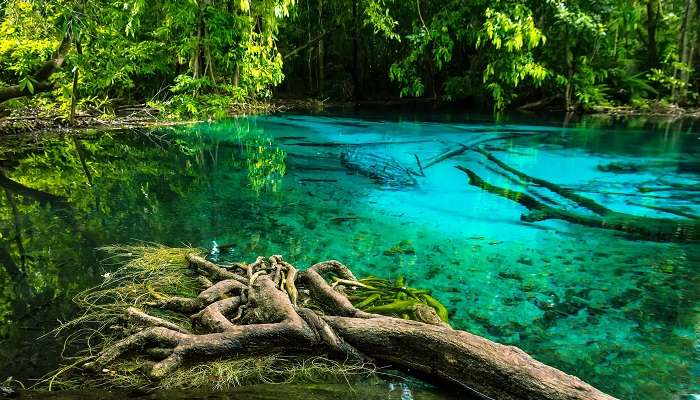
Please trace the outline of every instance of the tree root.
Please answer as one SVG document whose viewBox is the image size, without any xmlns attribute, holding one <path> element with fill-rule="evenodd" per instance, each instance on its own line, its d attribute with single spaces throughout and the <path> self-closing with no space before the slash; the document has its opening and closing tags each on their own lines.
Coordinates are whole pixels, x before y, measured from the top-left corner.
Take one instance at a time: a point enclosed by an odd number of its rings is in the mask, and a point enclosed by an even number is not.
<svg viewBox="0 0 700 400">
<path fill-rule="evenodd" d="M 509 166 L 491 154 L 482 149 L 476 150 L 499 167 L 519 178 L 526 186 L 530 184 L 544 188 L 588 210 L 590 214 L 567 210 L 562 206 L 550 206 L 527 193 L 502 188 L 491 184 L 485 181 L 470 169 L 460 166 L 455 167 L 468 175 L 470 185 L 478 187 L 488 192 L 510 200 L 527 208 L 531 212 L 521 215 L 521 220 L 527 222 L 535 222 L 550 219 L 557 219 L 581 225 L 597 228 L 620 231 L 638 238 L 655 241 L 663 241 L 686 242 L 700 240 L 700 220 L 696 218 L 678 219 L 657 218 L 645 217 L 614 211 L 588 198 L 548 181 L 530 176 Z"/>
<path fill-rule="evenodd" d="M 137 331 L 103 347 L 100 353 L 84 367 L 98 373 L 116 361 L 134 354 L 150 358 L 148 375 L 155 380 L 162 379 L 183 366 L 219 359 L 283 354 L 327 357 L 364 363 L 375 361 L 466 388 L 485 397 L 509 400 L 522 399 L 583 400 L 614 399 L 577 378 L 536 361 L 519 349 L 501 345 L 463 331 L 454 330 L 437 315 L 446 312 L 442 306 L 435 308 L 430 302 L 438 302 L 423 291 L 410 290 L 431 299 L 428 303 L 413 304 L 415 315 L 425 322 L 405 320 L 363 311 L 355 307 L 344 293 L 329 284 L 325 277 L 330 276 L 343 283 L 345 293 L 374 287 L 368 284 L 360 284 L 347 266 L 335 260 L 318 263 L 301 272 L 278 256 L 259 258 L 252 264 L 238 264 L 228 269 L 190 253 L 186 258 L 191 268 L 211 280 L 211 285 L 202 290 L 196 298 L 172 298 L 152 306 L 156 309 L 175 310 L 182 315 L 197 306 L 198 311 L 190 316 L 192 329 L 185 329 L 178 324 L 131 307 L 124 310 L 129 322 L 142 328 Z M 397 291 L 407 290 L 401 280 Z"/>
</svg>

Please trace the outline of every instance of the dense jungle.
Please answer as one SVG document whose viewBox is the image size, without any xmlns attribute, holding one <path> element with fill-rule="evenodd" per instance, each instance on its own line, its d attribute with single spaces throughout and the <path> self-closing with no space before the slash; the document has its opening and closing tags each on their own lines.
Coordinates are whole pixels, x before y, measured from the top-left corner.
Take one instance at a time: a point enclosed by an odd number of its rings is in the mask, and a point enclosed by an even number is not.
<svg viewBox="0 0 700 400">
<path fill-rule="evenodd" d="M 625 106 L 642 111 L 696 106 L 698 100 L 697 41 L 700 27 L 697 1 L 688 0 L 668 1 L 433 1 L 351 0 L 129 1 L 27 1 L 3 0 L 0 5 L 0 102 L 6 113 L 26 106 L 70 118 L 84 110 L 108 118 L 121 108 L 146 104 L 173 118 L 217 118 L 252 102 L 280 98 L 358 101 L 416 99 L 453 103 L 499 111 L 516 108 L 590 111 Z"/>
</svg>

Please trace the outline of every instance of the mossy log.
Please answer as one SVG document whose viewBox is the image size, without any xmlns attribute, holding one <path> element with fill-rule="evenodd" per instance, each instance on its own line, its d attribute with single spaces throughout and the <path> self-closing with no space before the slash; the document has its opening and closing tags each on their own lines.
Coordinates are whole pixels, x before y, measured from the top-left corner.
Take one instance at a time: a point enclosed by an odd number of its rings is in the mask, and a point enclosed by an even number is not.
<svg viewBox="0 0 700 400">
<path fill-rule="evenodd" d="M 215 359 L 258 356 L 271 354 L 321 356 L 343 360 L 359 360 L 387 364 L 422 377 L 428 377 L 464 388 L 487 399 L 512 400 L 542 399 L 557 400 L 593 400 L 614 399 L 579 379 L 537 361 L 518 348 L 502 345 L 464 331 L 454 330 L 442 320 L 433 307 L 416 303 L 415 317 L 421 321 L 408 320 L 366 312 L 354 307 L 349 298 L 356 288 L 366 288 L 346 266 L 335 260 L 318 263 L 301 272 L 278 256 L 259 258 L 252 264 L 217 265 L 194 253 L 185 256 L 190 269 L 201 277 L 196 280 L 206 287 L 195 297 L 169 297 L 150 304 L 149 311 L 173 312 L 183 316 L 192 314 L 188 326 L 148 314 L 134 307 L 123 310 L 129 320 L 139 323 L 141 328 L 106 346 L 85 368 L 99 373 L 129 355 L 158 354 L 148 373 L 153 380 L 161 379 L 184 366 Z M 333 285 L 326 280 L 332 277 L 336 279 Z"/>
<path fill-rule="evenodd" d="M 637 238 L 655 241 L 663 241 L 686 242 L 700 240 L 700 220 L 696 218 L 675 219 L 646 217 L 614 211 L 589 198 L 580 195 L 571 190 L 545 180 L 530 176 L 506 164 L 482 148 L 475 150 L 499 167 L 520 179 L 525 186 L 532 185 L 544 188 L 574 203 L 590 212 L 586 214 L 579 212 L 567 210 L 563 206 L 549 205 L 527 193 L 503 188 L 488 183 L 471 170 L 462 166 L 455 167 L 468 175 L 470 185 L 478 187 L 488 192 L 513 201 L 527 208 L 531 212 L 521 215 L 521 221 L 534 222 L 550 219 L 557 219 L 586 226 L 623 232 Z"/>
</svg>

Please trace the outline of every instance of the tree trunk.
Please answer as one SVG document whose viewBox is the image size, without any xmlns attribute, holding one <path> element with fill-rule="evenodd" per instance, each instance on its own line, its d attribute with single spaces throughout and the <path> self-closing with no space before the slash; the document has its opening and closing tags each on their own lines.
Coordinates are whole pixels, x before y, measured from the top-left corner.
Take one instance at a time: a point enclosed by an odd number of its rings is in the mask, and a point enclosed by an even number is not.
<svg viewBox="0 0 700 400">
<path fill-rule="evenodd" d="M 63 197 L 54 195 L 50 193 L 28 187 L 5 176 L 4 173 L 0 172 L 0 187 L 1 187 L 13 193 L 28 197 L 36 200 L 42 205 L 50 204 L 54 207 L 61 208 L 68 206 L 67 199 Z"/>
<path fill-rule="evenodd" d="M 71 98 L 70 115 L 70 122 L 72 125 L 75 121 L 75 112 L 77 103 L 79 96 L 79 89 L 78 85 L 79 75 L 79 70 L 77 66 L 76 66 L 73 73 L 73 78 Z M 76 41 L 76 51 L 78 55 L 82 55 L 82 48 L 81 43 L 78 38 Z"/>
<path fill-rule="evenodd" d="M 574 71 L 573 62 L 573 55 L 570 46 L 568 29 L 566 33 L 565 57 L 566 59 L 567 77 L 565 89 L 565 108 L 567 113 L 573 110 L 572 100 L 573 94 L 573 85 L 572 83 Z"/>
<path fill-rule="evenodd" d="M 215 359 L 272 354 L 320 355 L 342 360 L 376 361 L 387 363 L 416 375 L 455 385 L 470 393 L 502 400 L 614 400 L 610 397 L 575 377 L 536 361 L 520 349 L 495 343 L 489 340 L 463 331 L 453 330 L 440 319 L 435 309 L 422 303 L 414 305 L 415 316 L 423 322 L 406 320 L 364 312 L 354 307 L 345 294 L 362 285 L 347 267 L 335 260 L 319 263 L 300 273 L 280 256 L 260 257 L 252 264 L 237 263 L 223 268 L 195 254 L 189 254 L 187 259 L 191 268 L 199 274 L 207 287 L 195 298 L 170 298 L 158 300 L 153 307 L 187 315 L 198 310 L 192 317 L 192 326 L 205 330 L 201 333 L 193 333 L 174 322 L 153 316 L 132 307 L 125 310 L 125 320 L 137 323 L 144 328 L 104 347 L 97 358 L 84 366 L 89 370 L 101 371 L 115 360 L 137 351 L 148 354 L 147 349 L 157 348 L 162 355 L 151 367 L 149 374 L 153 379 L 163 378 L 184 365 Z M 342 286 L 332 286 L 325 280 L 324 275 L 333 275 Z"/>
<path fill-rule="evenodd" d="M 692 68 L 692 64 L 695 41 L 697 37 L 694 25 L 695 16 L 697 11 L 693 0 L 686 0 L 685 5 L 685 11 L 683 15 L 683 21 L 681 26 L 681 30 L 679 52 L 679 61 L 685 65 L 683 69 L 679 71 L 679 78 L 682 83 L 678 90 L 678 101 L 682 103 L 687 99 L 687 86 L 690 80 L 690 68 Z"/>
<path fill-rule="evenodd" d="M 307 93 L 313 93 L 313 71 L 312 60 L 313 46 L 307 52 L 307 58 L 308 80 L 308 89 Z M 311 42 L 311 21 L 310 0 L 306 0 L 307 22 L 307 32 L 308 40 L 307 44 Z"/>
<path fill-rule="evenodd" d="M 27 258 L 22 236 L 22 232 L 23 230 L 21 217 L 14 198 L 14 194 L 8 190 L 4 189 L 5 194 L 12 213 L 15 233 L 15 237 L 14 237 L 17 248 L 20 255 L 20 266 L 22 271 L 26 271 L 26 260 Z"/>
<path fill-rule="evenodd" d="M 501 400 L 556 399 L 611 399 L 613 398 L 597 390 L 575 377 L 536 361 L 523 351 L 513 346 L 505 346 L 467 332 L 418 322 L 386 317 L 363 319 L 332 316 L 325 316 L 324 320 L 346 341 L 362 352 L 389 363 L 449 382 L 457 382 L 469 387 L 478 394 Z"/>
<path fill-rule="evenodd" d="M 361 96 L 360 93 L 359 70 L 358 49 L 358 15 L 357 0 L 352 0 L 352 71 L 353 93 L 353 101 L 358 102 Z"/>
<path fill-rule="evenodd" d="M 323 0 L 318 0 L 318 21 L 321 37 L 318 42 L 318 81 L 319 95 L 322 99 L 324 95 L 324 87 L 325 83 L 324 76 L 324 60 L 325 62 L 324 53 L 324 42 L 323 38 L 324 36 L 323 13 Z"/>
<path fill-rule="evenodd" d="M 201 51 L 203 34 L 202 22 L 202 18 L 200 14 L 197 24 L 197 32 L 196 37 L 195 46 L 193 50 L 191 59 L 190 63 L 190 67 L 192 70 L 192 74 L 194 79 L 199 79 L 202 75 L 202 49 Z"/>
<path fill-rule="evenodd" d="M 205 64 L 205 74 L 209 76 L 209 77 L 214 85 L 216 82 L 215 64 L 211 54 L 211 51 L 209 41 L 209 35 L 207 23 L 206 18 L 203 21 L 203 36 L 204 40 L 203 49 L 203 53 Z"/>
<path fill-rule="evenodd" d="M 647 29 L 647 63 L 649 69 L 658 68 L 658 55 L 656 34 L 658 23 L 658 19 L 660 4 L 659 0 L 648 0 L 646 5 L 647 11 L 647 21 L 646 25 Z"/>
</svg>

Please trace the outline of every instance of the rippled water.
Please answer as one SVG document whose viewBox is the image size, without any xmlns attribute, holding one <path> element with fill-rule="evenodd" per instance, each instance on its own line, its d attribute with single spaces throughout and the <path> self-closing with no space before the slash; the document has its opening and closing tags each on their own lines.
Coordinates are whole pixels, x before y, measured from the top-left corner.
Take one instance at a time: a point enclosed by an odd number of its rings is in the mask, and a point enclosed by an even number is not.
<svg viewBox="0 0 700 400">
<path fill-rule="evenodd" d="M 61 340 L 38 337 L 72 315 L 71 295 L 100 281 L 109 267 L 100 263 L 99 245 L 139 241 L 210 248 L 213 243 L 234 245 L 227 258 L 251 260 L 257 255 L 281 254 L 301 268 L 331 257 L 347 263 L 358 275 L 405 276 L 411 286 L 429 288 L 448 307 L 453 325 L 504 343 L 517 345 L 542 361 L 576 375 L 620 398 L 651 399 L 681 399 L 699 392 L 700 358 L 700 246 L 696 243 L 659 243 L 634 239 L 609 230 L 588 228 L 562 221 L 520 222 L 524 207 L 468 184 L 467 176 L 454 166 L 466 166 L 494 185 L 522 192 L 524 185 L 473 150 L 428 167 L 412 186 L 378 183 L 361 174 L 352 174 L 340 161 L 342 152 L 352 151 L 390 159 L 415 171 L 441 153 L 476 143 L 512 167 L 570 189 L 623 213 L 680 220 L 684 217 L 660 211 L 663 207 L 689 215 L 700 215 L 700 133 L 685 126 L 537 123 L 451 122 L 403 120 L 387 115 L 360 117 L 281 115 L 249 118 L 148 132 L 86 133 L 77 138 L 48 135 L 35 139 L 0 138 L 0 187 L 0 278 L 0 382 L 5 375 L 29 381 L 58 365 Z M 564 202 L 568 210 L 582 211 Z"/>
</svg>

